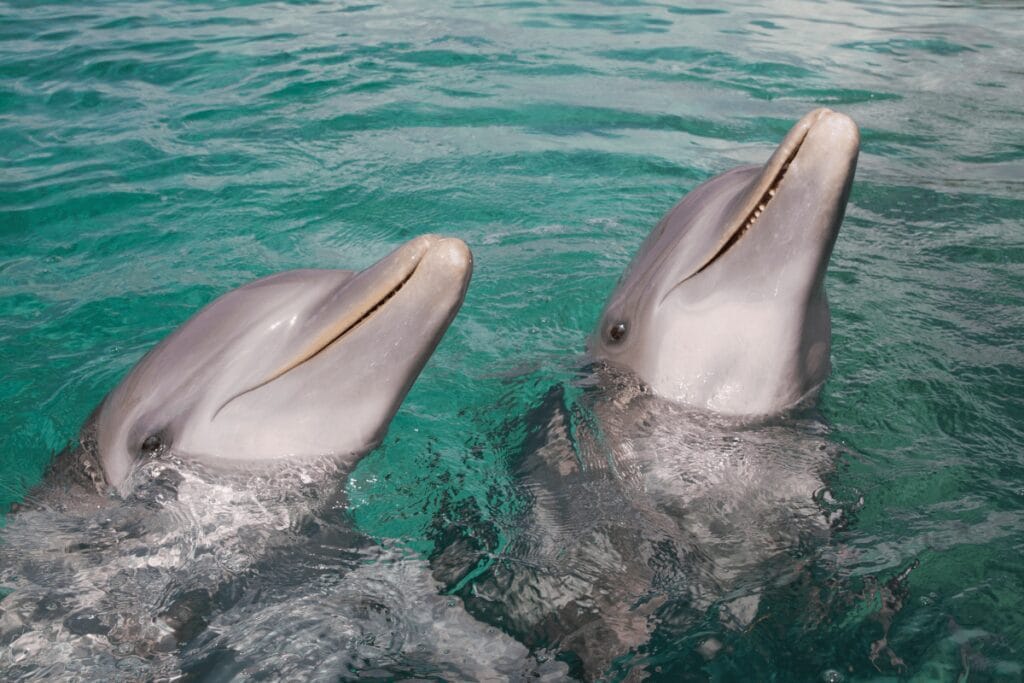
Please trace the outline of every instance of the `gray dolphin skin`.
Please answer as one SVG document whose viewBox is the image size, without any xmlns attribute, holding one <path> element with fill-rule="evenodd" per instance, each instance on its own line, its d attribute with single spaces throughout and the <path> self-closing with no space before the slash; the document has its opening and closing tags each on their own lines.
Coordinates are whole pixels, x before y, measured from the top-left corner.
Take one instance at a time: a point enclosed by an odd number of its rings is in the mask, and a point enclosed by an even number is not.
<svg viewBox="0 0 1024 683">
<path fill-rule="evenodd" d="M 156 452 L 171 452 L 177 457 L 230 467 L 248 467 L 263 462 L 326 456 L 352 461 L 380 443 L 395 412 L 461 306 L 471 276 L 472 260 L 469 249 L 458 239 L 427 235 L 414 238 L 362 272 L 339 270 L 295 270 L 272 275 L 233 290 L 207 305 L 149 352 L 100 405 L 83 431 L 83 443 L 89 443 L 105 483 L 123 492 L 134 462 Z"/>
<path fill-rule="evenodd" d="M 822 280 L 843 218 L 859 151 L 859 130 L 850 117 L 822 108 L 808 113 L 794 126 L 764 166 L 741 167 L 718 176 L 695 188 L 665 216 L 646 239 L 608 301 L 587 347 L 591 356 L 635 372 L 658 396 L 724 414 L 752 415 L 777 413 L 814 397 L 830 371 L 830 315 Z"/>
</svg>

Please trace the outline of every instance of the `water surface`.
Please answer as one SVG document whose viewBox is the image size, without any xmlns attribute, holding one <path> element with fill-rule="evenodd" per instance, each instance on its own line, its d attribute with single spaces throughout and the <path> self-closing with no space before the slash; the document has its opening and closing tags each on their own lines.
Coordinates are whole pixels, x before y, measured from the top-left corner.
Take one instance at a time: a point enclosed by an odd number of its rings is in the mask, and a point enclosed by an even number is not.
<svg viewBox="0 0 1024 683">
<path fill-rule="evenodd" d="M 636 656 L 656 678 L 816 680 L 1018 680 L 1024 673 L 1024 345 L 1024 71 L 1024 18 L 1017 3 L 724 2 L 682 6 L 642 2 L 349 3 L 339 2 L 5 2 L 0 2 L 0 382 L 0 504 L 20 500 L 98 402 L 145 350 L 214 296 L 257 276 L 293 267 L 364 267 L 413 235 L 430 231 L 460 236 L 475 250 L 476 272 L 465 306 L 397 417 L 383 446 L 361 463 L 348 482 L 349 513 L 360 533 L 429 557 L 439 514 L 461 503 L 499 520 L 518 504 L 510 471 L 525 435 L 520 421 L 557 384 L 572 384 L 582 343 L 614 282 L 651 226 L 684 192 L 737 164 L 763 161 L 795 120 L 816 105 L 842 110 L 860 123 L 863 143 L 857 178 L 827 280 L 833 315 L 833 374 L 820 403 L 821 418 L 840 453 L 827 486 L 851 518 L 812 554 L 805 587 L 782 588 L 760 607 L 752 627 L 724 634 L 726 650 L 708 659 L 702 631 L 659 633 Z M 815 623 L 795 604 L 838 586 L 824 622 Z M 885 613 L 884 586 L 917 561 L 894 610 Z M 888 652 L 871 649 L 884 636 Z"/>
</svg>

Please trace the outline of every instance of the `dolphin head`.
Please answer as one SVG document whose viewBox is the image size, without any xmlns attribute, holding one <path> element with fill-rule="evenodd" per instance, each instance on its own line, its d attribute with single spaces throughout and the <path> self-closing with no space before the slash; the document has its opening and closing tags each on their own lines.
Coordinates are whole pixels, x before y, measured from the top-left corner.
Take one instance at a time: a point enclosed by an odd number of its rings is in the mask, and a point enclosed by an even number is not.
<svg viewBox="0 0 1024 683">
<path fill-rule="evenodd" d="M 263 461 L 331 455 L 349 465 L 380 442 L 395 412 L 461 306 L 471 276 L 472 258 L 461 240 L 428 235 L 413 239 L 364 271 L 322 270 L 289 271 L 262 278 L 223 295 L 206 306 L 146 354 L 97 409 L 91 424 L 99 461 L 107 484 L 122 489 L 136 460 L 158 452 L 171 452 L 177 457 L 245 467 Z"/>
<path fill-rule="evenodd" d="M 830 371 L 830 316 L 822 280 L 843 218 L 859 150 L 859 129 L 848 116 L 819 108 L 801 118 L 763 167 L 741 167 L 713 178 L 692 191 L 665 216 L 647 238 L 610 297 L 587 347 L 592 356 L 635 372 L 657 395 L 726 414 L 757 415 L 776 413 L 812 397 Z"/>
</svg>

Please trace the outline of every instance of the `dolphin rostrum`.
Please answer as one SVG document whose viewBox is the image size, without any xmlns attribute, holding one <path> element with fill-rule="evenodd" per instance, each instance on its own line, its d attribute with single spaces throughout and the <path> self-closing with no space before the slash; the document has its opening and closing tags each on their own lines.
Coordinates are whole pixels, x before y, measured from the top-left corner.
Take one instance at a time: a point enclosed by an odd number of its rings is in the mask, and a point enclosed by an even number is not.
<svg viewBox="0 0 1024 683">
<path fill-rule="evenodd" d="M 777 413 L 813 397 L 830 372 L 830 313 L 822 281 L 842 221 L 860 148 L 858 128 L 848 116 L 822 108 L 806 114 L 791 130 L 764 166 L 740 167 L 709 180 L 689 193 L 660 221 L 640 249 L 610 297 L 587 347 L 592 356 L 636 373 L 658 396 L 726 414 L 752 415 Z"/>
<path fill-rule="evenodd" d="M 362 272 L 329 269 L 288 271 L 262 278 L 225 294 L 206 306 L 146 354 L 100 405 L 82 430 L 80 458 L 93 480 L 124 492 L 134 463 L 163 452 L 205 464 L 240 468 L 287 459 L 332 457 L 350 464 L 380 443 L 395 412 L 461 306 L 471 275 L 472 255 L 462 240 L 427 235 L 414 238 Z"/>
</svg>

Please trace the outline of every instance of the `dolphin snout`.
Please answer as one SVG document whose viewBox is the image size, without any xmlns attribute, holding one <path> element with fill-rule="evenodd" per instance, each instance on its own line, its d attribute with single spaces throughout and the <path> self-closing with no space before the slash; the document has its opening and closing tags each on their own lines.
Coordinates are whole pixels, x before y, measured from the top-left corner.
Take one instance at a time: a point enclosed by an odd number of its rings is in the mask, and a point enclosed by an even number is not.
<svg viewBox="0 0 1024 683">
<path fill-rule="evenodd" d="M 465 242 L 457 238 L 428 233 L 414 238 L 401 248 L 415 258 L 422 265 L 427 261 L 432 268 L 440 267 L 460 273 L 472 269 L 472 254 Z"/>
<path fill-rule="evenodd" d="M 435 244 L 444 238 L 436 234 L 428 233 L 414 237 L 396 249 L 395 253 L 406 253 L 418 260 L 430 250 Z"/>
<path fill-rule="evenodd" d="M 823 108 L 808 131 L 795 161 L 798 165 L 803 166 L 808 175 L 805 185 L 806 189 L 814 189 L 820 197 L 836 197 L 835 202 L 822 202 L 845 208 L 847 192 L 852 181 L 859 151 L 860 139 L 858 126 L 849 116 Z M 838 223 L 833 227 L 838 230 Z"/>
<path fill-rule="evenodd" d="M 470 269 L 472 265 L 472 256 L 470 250 L 463 240 L 456 238 L 445 237 L 437 239 L 430 247 L 423 259 L 428 259 L 438 266 L 448 268 L 460 272 Z"/>
<path fill-rule="evenodd" d="M 845 114 L 828 110 L 826 110 L 827 113 L 820 118 L 818 123 L 815 128 L 820 128 L 838 141 L 842 141 L 855 146 L 859 146 L 859 128 L 852 118 Z"/>
</svg>

